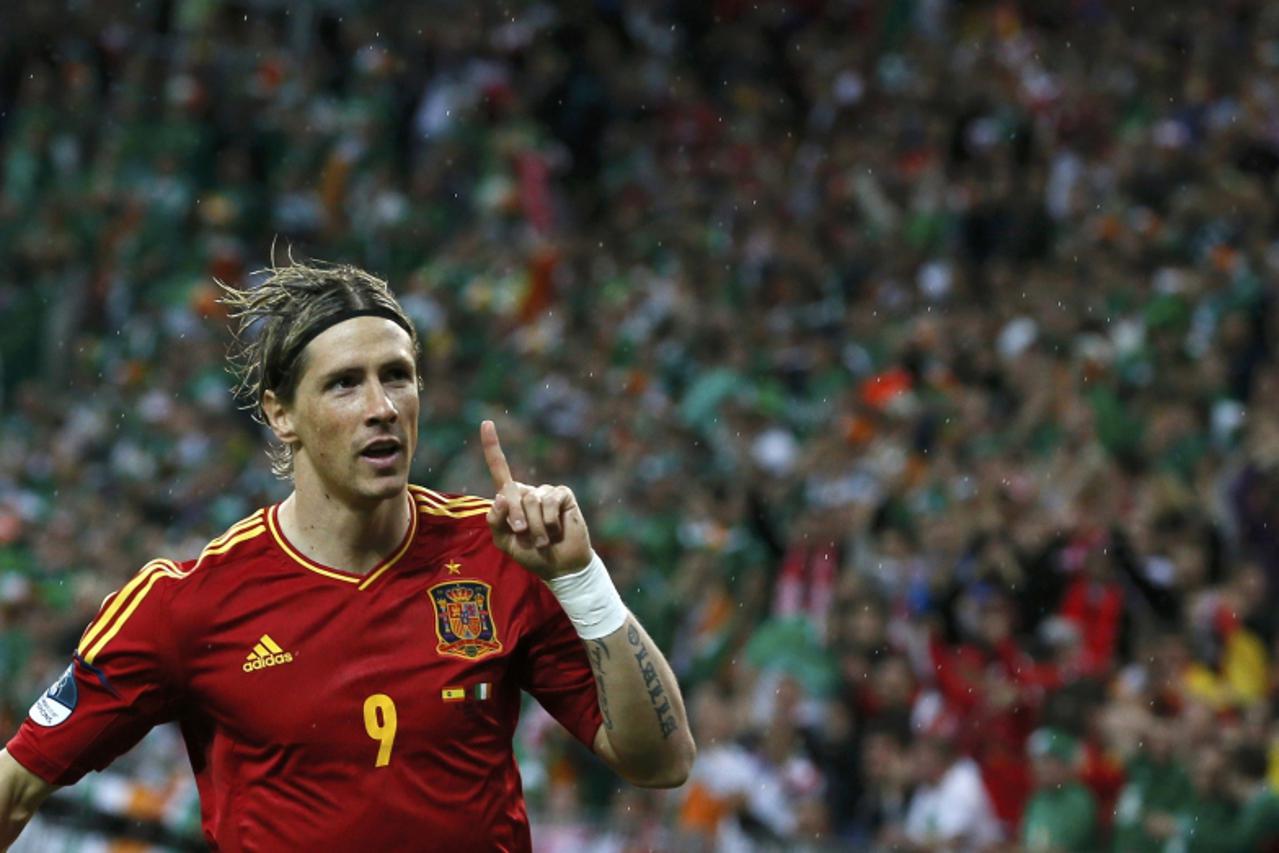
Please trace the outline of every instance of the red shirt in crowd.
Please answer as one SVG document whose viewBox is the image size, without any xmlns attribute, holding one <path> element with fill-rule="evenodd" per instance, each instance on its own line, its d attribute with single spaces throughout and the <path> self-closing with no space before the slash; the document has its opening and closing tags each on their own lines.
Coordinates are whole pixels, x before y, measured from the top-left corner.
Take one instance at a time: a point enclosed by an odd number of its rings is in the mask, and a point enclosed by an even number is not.
<svg viewBox="0 0 1279 853">
<path fill-rule="evenodd" d="M 387 559 L 363 576 L 319 565 L 302 556 L 281 533 L 276 506 L 259 510 L 216 539 L 192 562 L 153 561 L 106 602 L 82 638 L 67 674 L 37 701 L 7 750 L 23 766 L 50 784 L 69 785 L 132 747 L 153 725 L 176 720 L 182 729 L 200 794 L 204 835 L 216 851 L 392 849 L 410 842 L 418 849 L 529 850 L 531 840 L 512 741 L 525 689 L 583 743 L 591 746 L 601 721 L 592 674 L 581 642 L 545 584 L 493 547 L 484 517 L 490 502 L 409 487 L 415 509 L 405 540 Z"/>
<path fill-rule="evenodd" d="M 960 750 L 976 759 L 997 816 L 1009 828 L 1017 827 L 1032 786 L 1030 767 L 1025 754 L 1025 742 L 1038 723 L 1038 712 L 1046 691 L 1060 686 L 1060 674 L 1050 665 L 1036 663 L 1009 638 L 989 647 L 965 644 L 950 646 L 934 635 L 930 647 L 937 687 L 949 710 L 960 723 L 957 737 Z M 991 692 L 994 683 L 1002 683 L 1012 695 L 1006 704 L 995 701 Z"/>
<path fill-rule="evenodd" d="M 1081 638 L 1083 674 L 1095 676 L 1105 675 L 1113 668 L 1124 610 L 1123 588 L 1115 581 L 1101 581 L 1085 576 L 1079 576 L 1072 580 L 1065 590 L 1059 612 L 1061 616 L 1076 625 Z"/>
</svg>

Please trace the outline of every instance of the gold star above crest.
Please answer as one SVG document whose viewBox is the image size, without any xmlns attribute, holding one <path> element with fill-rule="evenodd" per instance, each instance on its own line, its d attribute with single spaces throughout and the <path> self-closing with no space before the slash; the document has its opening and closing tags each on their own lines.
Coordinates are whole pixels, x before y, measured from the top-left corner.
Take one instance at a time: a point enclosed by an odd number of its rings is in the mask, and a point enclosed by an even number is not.
<svg viewBox="0 0 1279 853">
<path fill-rule="evenodd" d="M 461 571 L 461 564 L 455 561 L 451 561 L 444 565 L 450 575 L 460 575 Z"/>
</svg>

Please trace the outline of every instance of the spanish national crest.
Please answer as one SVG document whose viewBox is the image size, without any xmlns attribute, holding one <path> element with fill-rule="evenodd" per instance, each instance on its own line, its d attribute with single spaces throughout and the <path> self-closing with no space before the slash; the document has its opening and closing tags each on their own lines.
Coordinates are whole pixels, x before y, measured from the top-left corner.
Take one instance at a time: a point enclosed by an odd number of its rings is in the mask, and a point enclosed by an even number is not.
<svg viewBox="0 0 1279 853">
<path fill-rule="evenodd" d="M 490 610 L 491 588 L 487 583 L 471 580 L 442 582 L 429 589 L 434 604 L 436 617 L 437 653 L 473 660 L 502 651 Z"/>
</svg>

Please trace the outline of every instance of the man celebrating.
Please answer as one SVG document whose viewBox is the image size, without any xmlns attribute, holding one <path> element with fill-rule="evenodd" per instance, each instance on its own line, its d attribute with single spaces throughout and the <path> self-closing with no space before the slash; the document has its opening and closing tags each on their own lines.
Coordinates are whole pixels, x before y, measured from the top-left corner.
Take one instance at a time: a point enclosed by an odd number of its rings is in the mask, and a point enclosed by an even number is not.
<svg viewBox="0 0 1279 853">
<path fill-rule="evenodd" d="M 481 445 L 496 491 L 494 499 L 446 495 L 406 482 L 417 439 L 419 396 L 417 332 L 383 281 L 353 267 L 293 264 L 250 291 L 227 290 L 225 301 L 240 324 L 232 365 L 255 413 L 279 438 L 273 467 L 294 482 L 290 497 L 239 521 L 189 561 L 154 560 L 109 598 L 84 633 L 66 673 L 38 701 L 0 758 L 0 847 L 8 846 L 49 792 L 106 766 L 158 723 L 179 721 L 199 788 L 204 836 L 215 850 L 381 849 L 528 850 L 531 842 L 512 742 L 523 689 L 628 781 L 653 788 L 682 784 L 696 752 L 677 683 L 662 654 L 623 604 L 591 542 L 580 508 L 567 486 L 528 486 L 513 479 L 492 421 L 480 425 Z"/>
</svg>

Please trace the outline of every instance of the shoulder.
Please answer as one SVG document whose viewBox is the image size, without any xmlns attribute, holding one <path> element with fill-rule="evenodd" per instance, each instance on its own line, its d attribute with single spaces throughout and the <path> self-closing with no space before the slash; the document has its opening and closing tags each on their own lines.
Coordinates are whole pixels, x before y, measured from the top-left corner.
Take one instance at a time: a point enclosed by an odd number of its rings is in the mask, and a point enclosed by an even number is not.
<svg viewBox="0 0 1279 853">
<path fill-rule="evenodd" d="M 195 574 L 209 568 L 230 562 L 258 552 L 270 539 L 261 537 L 268 531 L 268 508 L 259 508 L 255 512 L 233 524 L 207 544 L 196 558 L 189 562 L 188 574 Z"/>
<path fill-rule="evenodd" d="M 128 581 L 106 598 L 81 637 L 76 651 L 84 662 L 92 665 L 101 656 L 117 650 L 126 650 L 146 643 L 157 644 L 188 631 L 191 626 L 190 615 L 208 607 L 207 596 L 197 590 L 205 578 L 216 577 L 219 566 L 260 552 L 264 539 L 257 538 L 265 531 L 265 511 L 260 509 L 231 526 L 219 536 L 210 541 L 196 558 L 183 561 L 161 558 L 150 560 Z"/>
<path fill-rule="evenodd" d="M 269 552 L 271 543 L 269 515 L 270 508 L 261 508 L 233 524 L 206 544 L 196 557 L 183 563 L 174 594 L 183 595 L 199 588 L 207 589 L 207 584 L 233 580 L 232 576 L 240 573 L 228 571 L 234 565 L 248 565 Z"/>
<path fill-rule="evenodd" d="M 205 579 L 218 577 L 219 570 L 230 564 L 260 555 L 270 539 L 262 534 L 267 533 L 266 508 L 262 508 L 236 522 L 206 544 L 196 557 L 182 561 L 160 558 L 149 561 L 115 596 L 123 596 L 125 592 L 139 586 L 146 588 L 156 586 L 163 595 L 176 595 L 187 589 L 200 585 Z"/>
<path fill-rule="evenodd" d="M 439 492 L 425 487 L 410 484 L 408 488 L 418 512 L 420 521 L 433 526 L 445 526 L 462 528 L 487 527 L 485 517 L 492 505 L 492 499 L 475 496 Z"/>
<path fill-rule="evenodd" d="M 128 624 L 132 625 L 129 633 L 134 633 L 139 625 L 143 625 L 142 633 L 158 633 L 157 619 L 161 625 L 167 608 L 164 603 L 156 604 L 165 598 L 167 582 L 183 576 L 183 565 L 169 559 L 154 559 L 145 564 L 130 580 L 105 598 L 96 616 L 86 628 L 76 648 L 77 655 L 86 663 L 91 664 Z"/>
<path fill-rule="evenodd" d="M 442 492 L 411 484 L 409 490 L 417 509 L 418 525 L 416 536 L 421 543 L 429 542 L 431 550 L 459 560 L 465 569 L 502 586 L 505 590 L 520 589 L 523 610 L 530 616 L 544 611 L 559 612 L 560 608 L 546 586 L 493 543 L 486 516 L 494 503 L 490 498 Z M 524 597 L 522 592 L 532 590 L 531 597 Z"/>
</svg>

